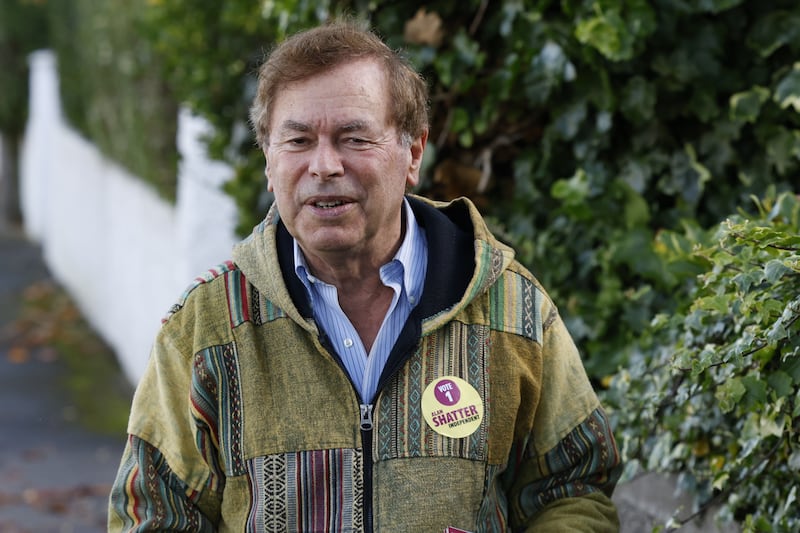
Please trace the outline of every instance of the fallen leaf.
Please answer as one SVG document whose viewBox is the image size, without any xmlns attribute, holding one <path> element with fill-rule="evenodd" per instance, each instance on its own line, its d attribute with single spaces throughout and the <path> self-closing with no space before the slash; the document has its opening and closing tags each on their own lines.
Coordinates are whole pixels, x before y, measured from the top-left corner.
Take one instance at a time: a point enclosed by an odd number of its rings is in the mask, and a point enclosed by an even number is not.
<svg viewBox="0 0 800 533">
<path fill-rule="evenodd" d="M 27 362 L 29 358 L 30 353 L 28 349 L 20 346 L 14 346 L 9 349 L 7 356 L 9 361 L 15 364 L 21 364 Z"/>
<path fill-rule="evenodd" d="M 5 492 L 0 491 L 0 507 L 8 505 L 17 505 L 21 502 L 21 498 L 18 494 Z M 5 531 L 4 529 L 0 528 L 0 531 Z"/>
<path fill-rule="evenodd" d="M 33 506 L 39 506 L 42 500 L 42 496 L 40 491 L 35 489 L 25 489 L 22 494 L 22 500 L 28 505 Z"/>
<path fill-rule="evenodd" d="M 416 13 L 414 17 L 406 22 L 404 29 L 404 37 L 405 41 L 412 44 L 429 45 L 437 48 L 441 43 L 443 37 L 442 20 L 440 16 L 435 12 L 427 13 L 425 8 L 420 8 Z"/>
</svg>

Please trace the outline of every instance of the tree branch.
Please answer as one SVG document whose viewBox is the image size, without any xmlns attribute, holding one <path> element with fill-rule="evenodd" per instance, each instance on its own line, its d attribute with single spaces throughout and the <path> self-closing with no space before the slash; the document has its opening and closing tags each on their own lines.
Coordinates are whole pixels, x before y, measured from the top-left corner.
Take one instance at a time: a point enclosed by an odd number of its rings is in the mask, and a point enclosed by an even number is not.
<svg viewBox="0 0 800 533">
<path fill-rule="evenodd" d="M 485 14 L 485 12 L 488 6 L 488 0 L 482 0 L 477 13 L 470 26 L 468 32 L 470 36 L 474 36 Z"/>
</svg>

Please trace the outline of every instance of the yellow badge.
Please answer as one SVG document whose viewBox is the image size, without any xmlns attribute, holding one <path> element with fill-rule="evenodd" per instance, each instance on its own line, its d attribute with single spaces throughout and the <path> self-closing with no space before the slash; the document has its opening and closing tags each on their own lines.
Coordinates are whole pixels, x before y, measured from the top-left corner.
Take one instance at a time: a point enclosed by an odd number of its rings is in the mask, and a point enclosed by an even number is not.
<svg viewBox="0 0 800 533">
<path fill-rule="evenodd" d="M 424 417 L 428 425 L 436 432 L 442 435 L 453 438 L 460 438 L 468 436 L 478 429 L 483 418 L 483 403 L 477 391 L 467 381 L 455 376 L 445 376 L 437 379 L 428 385 L 423 394 L 421 404 Z"/>
</svg>

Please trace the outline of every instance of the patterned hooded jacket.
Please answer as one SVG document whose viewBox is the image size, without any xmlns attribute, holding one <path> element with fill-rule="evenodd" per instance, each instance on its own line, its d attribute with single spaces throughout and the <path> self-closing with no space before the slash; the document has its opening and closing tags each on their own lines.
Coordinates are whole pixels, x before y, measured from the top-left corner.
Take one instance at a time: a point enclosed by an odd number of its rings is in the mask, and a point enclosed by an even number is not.
<svg viewBox="0 0 800 533">
<path fill-rule="evenodd" d="M 608 421 L 588 380 L 574 344 L 548 295 L 530 273 L 514 259 L 513 251 L 492 236 L 474 206 L 465 199 L 442 205 L 411 196 L 407 197 L 429 242 L 429 260 L 422 301 L 415 307 L 389 357 L 374 398 L 361 400 L 336 354 L 317 327 L 302 284 L 293 272 L 292 240 L 274 209 L 234 251 L 233 259 L 196 280 L 165 319 L 133 403 L 127 444 L 110 500 L 109 531 L 206 531 L 435 532 L 464 530 L 472 532 L 529 531 L 618 531 L 617 514 L 610 497 L 620 471 L 620 460 Z"/>
</svg>

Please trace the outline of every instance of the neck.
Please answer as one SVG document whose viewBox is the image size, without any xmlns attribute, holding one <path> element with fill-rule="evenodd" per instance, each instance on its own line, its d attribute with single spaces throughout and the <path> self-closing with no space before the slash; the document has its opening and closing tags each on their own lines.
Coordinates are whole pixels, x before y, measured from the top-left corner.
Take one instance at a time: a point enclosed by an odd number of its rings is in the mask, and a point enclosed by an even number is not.
<svg viewBox="0 0 800 533">
<path fill-rule="evenodd" d="M 366 246 L 360 251 L 335 251 L 323 254 L 310 254 L 300 246 L 307 265 L 312 275 L 321 280 L 336 287 L 340 291 L 347 291 L 351 294 L 383 286 L 380 277 L 380 268 L 392 260 L 401 246 L 406 234 L 406 214 L 403 208 L 399 230 L 396 236 L 379 235 L 374 241 L 374 246 Z M 384 245 L 391 242 L 390 246 Z"/>
<path fill-rule="evenodd" d="M 393 246 L 380 253 L 359 254 L 351 251 L 345 252 L 338 252 L 322 255 L 312 255 L 303 250 L 303 254 L 311 274 L 329 284 L 336 286 L 339 291 L 352 291 L 382 285 L 380 278 L 380 268 L 394 257 L 402 241 L 402 233 Z"/>
</svg>

